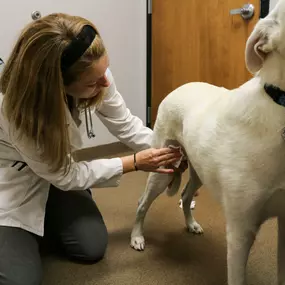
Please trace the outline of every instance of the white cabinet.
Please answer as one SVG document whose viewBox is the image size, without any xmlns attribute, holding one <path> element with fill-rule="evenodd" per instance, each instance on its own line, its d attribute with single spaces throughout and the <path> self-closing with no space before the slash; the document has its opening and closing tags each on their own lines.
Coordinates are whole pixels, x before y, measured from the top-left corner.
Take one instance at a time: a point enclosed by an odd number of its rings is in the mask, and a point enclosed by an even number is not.
<svg viewBox="0 0 285 285">
<path fill-rule="evenodd" d="M 21 0 L 13 1 L 5 1 L 0 10 L 1 27 L 0 28 L 0 57 L 5 61 L 9 54 L 17 36 L 24 25 L 32 21 L 31 15 L 33 11 L 40 11 L 42 16 L 56 12 L 62 12 L 82 16 L 87 18 L 93 22 L 98 28 L 107 47 L 110 58 L 110 67 L 115 78 L 119 90 L 125 99 L 128 107 L 145 122 L 146 118 L 146 0 L 86 0 L 76 1 L 72 0 L 68 1 L 64 0 L 29 0 L 23 1 Z M 84 141 L 86 147 L 110 143 L 116 140 L 95 117 L 93 123 L 96 134 L 96 138 L 91 140 L 86 137 Z"/>
</svg>

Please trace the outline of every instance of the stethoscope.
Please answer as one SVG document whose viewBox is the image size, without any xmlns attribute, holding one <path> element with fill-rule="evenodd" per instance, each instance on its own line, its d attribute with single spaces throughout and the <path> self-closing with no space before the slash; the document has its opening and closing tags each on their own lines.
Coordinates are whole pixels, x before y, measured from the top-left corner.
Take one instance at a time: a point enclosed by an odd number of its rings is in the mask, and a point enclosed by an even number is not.
<svg viewBox="0 0 285 285">
<path fill-rule="evenodd" d="M 95 135 L 94 131 L 92 117 L 90 108 L 88 107 L 84 109 L 85 117 L 86 127 L 87 131 L 87 135 L 89 139 L 91 139 L 97 136 Z M 89 127 L 88 118 L 89 117 L 90 126 Z"/>
</svg>

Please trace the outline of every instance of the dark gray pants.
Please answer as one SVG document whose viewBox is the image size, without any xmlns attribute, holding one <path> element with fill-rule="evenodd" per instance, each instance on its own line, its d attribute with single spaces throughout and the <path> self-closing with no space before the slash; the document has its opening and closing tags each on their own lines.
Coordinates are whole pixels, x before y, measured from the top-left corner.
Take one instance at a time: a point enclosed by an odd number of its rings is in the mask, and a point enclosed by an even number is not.
<svg viewBox="0 0 285 285">
<path fill-rule="evenodd" d="M 106 250 L 108 237 L 107 230 L 102 217 L 88 190 L 84 191 L 69 191 L 65 192 L 51 187 L 46 210 L 45 233 L 44 239 L 38 237 L 22 229 L 17 228 L 0 226 L 0 285 L 37 285 L 41 284 L 42 278 L 42 270 L 40 252 L 39 248 L 43 240 L 47 241 L 47 244 L 51 244 L 65 254 L 69 259 L 80 262 L 89 262 L 94 263 L 103 258 Z"/>
</svg>

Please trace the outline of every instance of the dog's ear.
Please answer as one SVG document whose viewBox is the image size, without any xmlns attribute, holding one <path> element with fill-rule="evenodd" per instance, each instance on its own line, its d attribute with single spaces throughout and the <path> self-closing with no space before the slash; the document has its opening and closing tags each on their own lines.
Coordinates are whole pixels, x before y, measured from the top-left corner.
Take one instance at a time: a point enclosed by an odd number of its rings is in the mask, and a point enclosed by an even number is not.
<svg viewBox="0 0 285 285">
<path fill-rule="evenodd" d="M 247 39 L 245 54 L 246 65 L 249 72 L 254 73 L 260 70 L 262 66 L 266 56 L 266 52 L 263 52 L 262 48 L 266 42 L 266 39 L 264 35 L 263 35 L 258 31 L 254 31 L 250 36 L 248 40 Z"/>
<path fill-rule="evenodd" d="M 246 65 L 248 70 L 253 74 L 257 72 L 261 69 L 266 58 L 275 48 L 274 40 L 276 39 L 276 35 L 278 32 L 278 26 L 275 20 L 267 19 L 259 22 L 256 26 L 248 39 L 246 44 L 245 57 Z"/>
</svg>

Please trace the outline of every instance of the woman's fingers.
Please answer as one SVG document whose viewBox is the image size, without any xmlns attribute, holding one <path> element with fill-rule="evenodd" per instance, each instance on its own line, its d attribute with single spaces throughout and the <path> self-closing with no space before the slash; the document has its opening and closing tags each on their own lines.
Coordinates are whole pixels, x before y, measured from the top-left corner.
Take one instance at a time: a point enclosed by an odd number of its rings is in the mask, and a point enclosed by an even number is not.
<svg viewBox="0 0 285 285">
<path fill-rule="evenodd" d="M 159 166 L 172 166 L 172 164 L 177 163 L 175 162 L 179 161 L 180 158 L 171 158 L 173 159 L 166 160 L 160 163 Z"/>
<path fill-rule="evenodd" d="M 180 158 L 181 160 L 181 154 L 179 153 L 171 153 L 169 154 L 163 155 L 158 158 L 157 161 L 157 165 L 160 166 L 167 165 L 167 163 L 171 162 L 169 161 L 173 162 L 173 161 L 175 162 L 179 160 Z"/>
<path fill-rule="evenodd" d="M 172 173 L 175 171 L 174 170 L 170 168 L 165 168 L 168 166 L 180 160 L 182 156 L 180 149 L 174 149 L 166 147 L 165 148 L 157 149 L 154 148 L 142 151 L 137 154 L 137 165 L 140 170 L 156 172 L 163 173 Z"/>
<path fill-rule="evenodd" d="M 159 168 L 153 171 L 154 172 L 165 174 L 169 174 L 174 173 L 174 170 L 170 168 L 169 169 L 165 168 Z"/>
<path fill-rule="evenodd" d="M 179 153 L 180 155 L 180 151 L 179 149 L 165 148 L 159 148 L 161 149 L 157 149 L 155 150 L 157 155 L 160 156 L 164 155 L 169 154 Z"/>
</svg>

